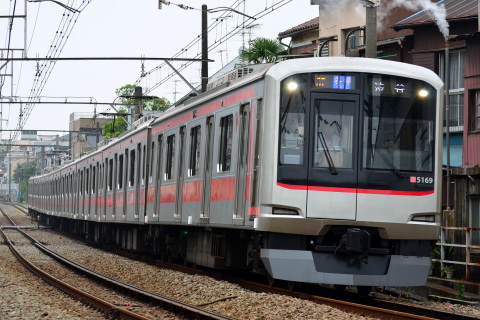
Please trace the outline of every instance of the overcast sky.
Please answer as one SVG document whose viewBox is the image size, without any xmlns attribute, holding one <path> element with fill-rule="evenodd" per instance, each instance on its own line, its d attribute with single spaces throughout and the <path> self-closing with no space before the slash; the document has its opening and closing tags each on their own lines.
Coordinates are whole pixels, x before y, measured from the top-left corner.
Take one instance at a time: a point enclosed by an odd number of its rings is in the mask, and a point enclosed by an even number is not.
<svg viewBox="0 0 480 320">
<path fill-rule="evenodd" d="M 80 14 L 73 14 L 56 3 L 48 1 L 27 3 L 27 23 L 25 40 L 24 19 L 15 19 L 10 37 L 8 19 L 0 19 L 0 48 L 27 48 L 27 58 L 45 57 L 51 49 L 56 50 L 55 56 L 62 58 L 81 57 L 174 57 L 195 58 L 201 51 L 200 42 L 194 43 L 200 34 L 201 22 L 201 5 L 206 4 L 208 8 L 231 7 L 250 16 L 264 16 L 254 21 L 246 18 L 245 22 L 251 26 L 252 35 L 240 32 L 222 44 L 219 40 L 243 23 L 244 16 L 226 11 L 208 14 L 209 25 L 219 20 L 218 26 L 209 33 L 209 44 L 218 44 L 209 55 L 215 62 L 210 64 L 209 75 L 213 74 L 223 65 L 237 56 L 242 43 L 257 37 L 276 38 L 279 33 L 318 16 L 318 6 L 310 4 L 310 0 L 246 0 L 244 5 L 242 1 L 226 0 L 179 0 L 158 10 L 158 0 L 90 0 L 57 0 L 75 9 L 83 8 Z M 42 74 L 37 77 L 37 61 L 13 63 L 13 77 L 6 77 L 1 92 L 2 96 L 18 96 L 17 101 L 23 101 L 22 107 L 29 109 L 26 103 L 31 92 L 44 97 L 63 97 L 58 99 L 42 98 L 42 101 L 64 101 L 67 96 L 69 101 L 92 101 L 112 103 L 116 98 L 115 90 L 126 84 L 133 84 L 141 78 L 140 86 L 151 91 L 147 94 L 168 98 L 172 103 L 190 90 L 176 77 L 152 90 L 150 89 L 172 72 L 166 65 L 141 79 L 142 61 L 59 61 L 52 65 L 48 62 L 38 61 Z M 31 110 L 23 130 L 68 130 L 69 114 L 73 112 L 93 112 L 93 105 L 58 105 L 36 104 Z M 2 129 L 15 129 L 18 124 L 20 104 L 7 104 L 7 99 L 2 99 Z M 25 0 L 0 0 L 0 16 L 11 15 L 15 6 L 15 15 L 25 15 Z M 181 72 L 183 76 L 196 86 L 200 81 L 200 63 L 194 63 Z M 163 63 L 159 61 L 144 61 L 144 71 L 148 73 Z M 109 112 L 108 106 L 98 105 L 97 112 Z M 185 10 L 173 4 L 182 4 L 195 9 Z M 60 32 L 61 27 L 71 20 L 68 28 Z M 12 73 L 10 64 L 8 70 L 2 69 L 0 73 Z M 56 35 L 64 36 L 63 40 L 54 41 Z M 176 62 L 174 66 L 179 69 L 182 63 Z M 218 20 L 222 15 L 228 17 Z M 19 50 L 14 57 L 19 57 Z"/>
</svg>

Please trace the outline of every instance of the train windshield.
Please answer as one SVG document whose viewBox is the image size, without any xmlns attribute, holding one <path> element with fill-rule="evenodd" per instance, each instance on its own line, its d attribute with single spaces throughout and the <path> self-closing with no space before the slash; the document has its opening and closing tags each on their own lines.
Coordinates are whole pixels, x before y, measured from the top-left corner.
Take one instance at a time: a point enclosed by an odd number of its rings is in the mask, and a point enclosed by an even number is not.
<svg viewBox="0 0 480 320">
<path fill-rule="evenodd" d="M 435 89 L 423 81 L 382 75 L 368 75 L 367 81 L 363 112 L 363 141 L 362 164 L 364 169 L 385 170 L 393 170 L 399 175 L 401 171 L 416 172 L 432 172 L 433 168 L 435 110 Z"/>
<path fill-rule="evenodd" d="M 305 138 L 305 113 L 307 109 L 306 100 L 308 96 L 307 79 L 306 75 L 299 74 L 292 77 L 282 83 L 282 91 L 280 109 L 280 164 L 287 165 L 303 165 L 305 160 L 305 146 L 304 142 Z"/>
</svg>

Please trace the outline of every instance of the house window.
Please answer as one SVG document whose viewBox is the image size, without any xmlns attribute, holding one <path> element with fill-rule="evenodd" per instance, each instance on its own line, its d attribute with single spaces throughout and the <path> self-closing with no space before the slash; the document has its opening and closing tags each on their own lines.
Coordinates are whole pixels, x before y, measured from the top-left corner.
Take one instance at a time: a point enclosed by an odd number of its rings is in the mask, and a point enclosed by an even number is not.
<svg viewBox="0 0 480 320">
<path fill-rule="evenodd" d="M 476 89 L 478 90 L 474 90 L 470 91 L 469 98 L 469 110 L 470 126 L 469 131 L 474 132 L 479 132 L 480 130 L 480 90 Z"/>
<path fill-rule="evenodd" d="M 463 131 L 464 119 L 463 120 L 464 100 L 464 86 L 465 64 L 465 50 L 453 50 L 449 52 L 449 79 L 448 83 L 449 87 L 449 100 L 450 118 L 449 123 L 450 131 L 455 132 L 459 132 Z M 440 55 L 440 76 L 445 82 L 445 71 L 446 67 L 445 62 L 445 55 L 443 51 Z M 446 118 L 444 114 L 444 127 L 447 127 Z"/>
<path fill-rule="evenodd" d="M 318 55 L 321 57 L 325 57 L 329 56 L 329 42 L 328 41 L 320 43 L 319 48 L 319 50 L 321 50 Z"/>
<path fill-rule="evenodd" d="M 358 48 L 360 46 L 364 45 L 364 37 L 363 30 L 361 30 L 357 28 L 358 29 L 349 29 L 343 30 L 344 36 L 346 42 L 345 47 L 346 50 L 354 50 Z"/>
</svg>

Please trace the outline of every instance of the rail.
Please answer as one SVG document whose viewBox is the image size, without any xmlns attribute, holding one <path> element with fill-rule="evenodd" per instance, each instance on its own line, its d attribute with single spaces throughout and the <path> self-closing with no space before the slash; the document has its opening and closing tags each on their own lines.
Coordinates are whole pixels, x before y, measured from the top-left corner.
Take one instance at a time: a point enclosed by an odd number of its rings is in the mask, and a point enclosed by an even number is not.
<svg viewBox="0 0 480 320">
<path fill-rule="evenodd" d="M 471 276 L 471 271 L 472 267 L 480 267 L 480 263 L 472 262 L 472 250 L 480 250 L 480 245 L 472 245 L 472 232 L 480 232 L 480 228 L 460 227 L 455 227 L 441 226 L 440 242 L 437 242 L 437 247 L 440 247 L 440 259 L 432 259 L 432 261 L 440 262 L 440 269 L 444 271 L 445 266 L 454 265 L 465 265 L 465 280 L 470 282 Z M 465 232 L 465 242 L 462 244 L 447 242 L 447 232 L 448 234 L 448 239 L 456 239 L 453 235 L 456 232 Z M 455 248 L 460 248 L 465 251 L 464 258 L 465 256 L 465 261 L 453 260 Z"/>
</svg>

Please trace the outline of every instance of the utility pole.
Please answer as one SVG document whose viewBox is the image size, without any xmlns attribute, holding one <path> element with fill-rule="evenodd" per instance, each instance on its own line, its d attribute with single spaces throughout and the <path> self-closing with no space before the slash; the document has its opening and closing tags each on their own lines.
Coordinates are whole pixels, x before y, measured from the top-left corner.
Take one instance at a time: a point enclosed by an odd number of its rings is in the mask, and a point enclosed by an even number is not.
<svg viewBox="0 0 480 320">
<path fill-rule="evenodd" d="M 376 0 L 374 2 L 370 1 L 366 6 L 366 43 L 365 56 L 368 58 L 377 58 L 377 5 Z"/>
<path fill-rule="evenodd" d="M 208 76 L 208 36 L 207 15 L 208 11 L 207 10 L 207 5 L 203 4 L 202 7 L 202 23 L 201 21 L 202 29 L 202 57 L 201 80 L 201 91 L 204 92 L 207 90 Z"/>
<path fill-rule="evenodd" d="M 135 101 L 134 106 L 135 104 L 134 110 L 134 115 L 133 113 L 134 120 L 132 121 L 134 121 L 138 120 L 143 112 L 142 103 L 143 102 L 142 95 L 142 87 L 138 86 L 136 86 L 134 91 Z"/>
</svg>

